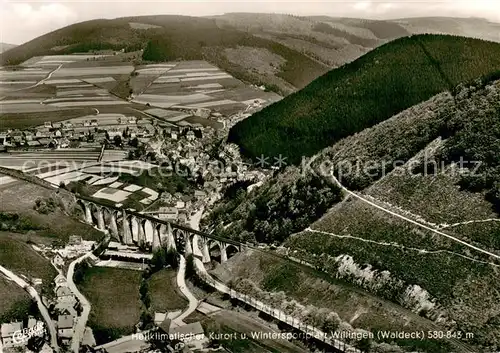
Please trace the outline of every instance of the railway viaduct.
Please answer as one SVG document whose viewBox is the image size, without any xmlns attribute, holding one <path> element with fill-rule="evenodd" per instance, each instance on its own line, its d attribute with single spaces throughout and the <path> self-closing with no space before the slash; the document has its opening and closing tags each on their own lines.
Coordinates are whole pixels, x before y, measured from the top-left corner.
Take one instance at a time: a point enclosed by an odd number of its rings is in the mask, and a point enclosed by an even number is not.
<svg viewBox="0 0 500 353">
<path fill-rule="evenodd" d="M 244 244 L 228 239 L 219 237 L 192 229 L 184 226 L 133 211 L 113 206 L 102 204 L 93 199 L 82 196 L 77 196 L 77 202 L 83 209 L 85 222 L 94 226 L 103 231 L 108 231 L 111 236 L 122 243 L 128 245 L 144 246 L 154 251 L 161 247 L 175 250 L 186 255 L 193 252 L 193 240 L 198 238 L 198 247 L 201 251 L 203 263 L 211 262 L 210 250 L 216 248 L 220 250 L 220 262 L 226 262 L 229 254 L 241 251 Z"/>
<path fill-rule="evenodd" d="M 201 251 L 204 263 L 210 262 L 210 250 L 218 247 L 220 251 L 220 261 L 225 262 L 228 258 L 228 254 L 241 251 L 246 245 L 233 240 L 216 236 L 163 220 L 141 213 L 102 203 L 94 199 L 81 195 L 75 194 L 63 189 L 59 189 L 51 183 L 20 171 L 0 166 L 0 173 L 21 180 L 29 182 L 50 190 L 58 189 L 58 191 L 76 198 L 84 212 L 84 221 L 95 226 L 103 231 L 108 231 L 111 236 L 122 243 L 128 245 L 143 245 L 154 250 L 163 247 L 172 248 L 181 253 L 189 254 L 193 252 L 192 242 L 194 235 L 198 235 L 198 247 Z M 198 256 L 201 254 L 193 254 Z"/>
</svg>

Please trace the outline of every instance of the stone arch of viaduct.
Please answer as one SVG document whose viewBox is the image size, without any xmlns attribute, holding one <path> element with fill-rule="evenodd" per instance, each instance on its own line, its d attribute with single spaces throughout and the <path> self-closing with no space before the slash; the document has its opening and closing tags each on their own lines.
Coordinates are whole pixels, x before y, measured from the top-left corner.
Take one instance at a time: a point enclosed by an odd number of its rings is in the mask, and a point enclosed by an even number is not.
<svg viewBox="0 0 500 353">
<path fill-rule="evenodd" d="M 230 254 L 241 251 L 243 245 L 238 242 L 205 233 L 183 226 L 136 212 L 112 206 L 100 204 L 94 200 L 78 197 L 77 202 L 84 211 L 84 221 L 96 227 L 103 232 L 107 232 L 114 238 L 124 244 L 142 246 L 155 251 L 161 247 L 172 249 L 184 254 L 194 253 L 194 255 L 202 257 L 203 262 L 210 262 L 212 258 L 210 250 L 217 249 L 220 256 L 220 261 L 225 262 Z"/>
</svg>

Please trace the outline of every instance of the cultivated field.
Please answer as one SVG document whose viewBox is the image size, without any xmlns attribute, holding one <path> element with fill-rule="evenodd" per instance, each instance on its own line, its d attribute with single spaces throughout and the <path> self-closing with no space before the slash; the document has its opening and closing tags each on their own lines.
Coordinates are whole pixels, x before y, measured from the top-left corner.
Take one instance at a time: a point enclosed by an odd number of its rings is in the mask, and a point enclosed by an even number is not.
<svg viewBox="0 0 500 353">
<path fill-rule="evenodd" d="M 95 107 L 117 107 L 118 111 L 124 110 L 119 106 L 130 106 L 128 102 L 116 97 L 114 93 L 119 93 L 122 89 L 123 81 L 135 68 L 130 65 L 110 65 L 94 66 L 95 61 L 88 61 L 97 58 L 105 58 L 105 56 L 81 55 L 69 55 L 65 56 L 48 56 L 31 59 L 24 63 L 24 67 L 15 71 L 0 70 L 0 129 L 33 127 L 47 121 L 56 122 L 87 115 L 91 112 L 95 113 Z M 82 67 L 71 67 L 72 64 L 87 65 Z"/>
<path fill-rule="evenodd" d="M 133 116 L 149 124 L 151 116 L 181 126 L 210 126 L 219 129 L 222 125 L 215 119 L 192 119 L 194 112 L 200 112 L 203 117 L 207 110 L 227 116 L 250 109 L 259 109 L 280 99 L 279 95 L 245 84 L 218 68 L 204 61 L 187 61 L 140 65 L 135 67 L 129 63 L 118 60 L 121 55 L 73 55 L 38 56 L 25 62 L 16 70 L 0 69 L 0 129 L 33 127 L 48 121 L 57 122 L 76 119 L 97 119 L 100 123 L 111 118 L 100 114 L 120 114 L 125 117 Z M 150 116 L 140 111 L 154 108 Z"/>
<path fill-rule="evenodd" d="M 220 112 L 226 107 L 231 105 L 231 110 L 224 113 L 229 115 L 245 109 L 250 104 L 257 100 L 264 105 L 279 100 L 279 96 L 273 93 L 265 92 L 257 88 L 245 86 L 242 82 L 216 67 L 204 61 L 187 61 L 178 63 L 149 65 L 136 70 L 138 74 L 135 85 L 131 85 L 135 93 L 134 102 L 145 104 L 161 108 L 209 108 L 215 112 Z"/>
</svg>

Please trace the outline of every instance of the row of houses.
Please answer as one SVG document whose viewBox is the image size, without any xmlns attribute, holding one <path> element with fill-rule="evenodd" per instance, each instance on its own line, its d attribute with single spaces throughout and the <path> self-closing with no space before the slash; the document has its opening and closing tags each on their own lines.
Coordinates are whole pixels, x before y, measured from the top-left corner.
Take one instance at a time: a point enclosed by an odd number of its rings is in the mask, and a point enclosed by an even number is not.
<svg viewBox="0 0 500 353">
<path fill-rule="evenodd" d="M 69 121 L 63 122 L 53 122 L 47 121 L 42 125 L 32 129 L 18 130 L 10 130 L 0 134 L 0 146 L 15 147 L 57 147 L 64 148 L 69 147 L 72 141 L 91 141 L 103 142 L 107 139 L 112 139 L 116 136 L 131 138 L 142 138 L 154 136 L 155 128 L 149 121 L 139 121 L 134 117 L 128 118 L 118 118 L 116 122 L 112 124 L 100 125 L 97 119 L 86 120 L 79 124 L 75 124 Z"/>
<path fill-rule="evenodd" d="M 80 312 L 80 304 L 78 300 L 70 289 L 66 279 L 63 275 L 59 274 L 54 280 L 55 286 L 55 305 L 51 307 L 57 316 L 57 334 L 62 344 L 69 345 L 73 336 L 76 320 Z M 96 346 L 96 343 L 91 328 L 85 328 L 82 345 Z"/>
</svg>

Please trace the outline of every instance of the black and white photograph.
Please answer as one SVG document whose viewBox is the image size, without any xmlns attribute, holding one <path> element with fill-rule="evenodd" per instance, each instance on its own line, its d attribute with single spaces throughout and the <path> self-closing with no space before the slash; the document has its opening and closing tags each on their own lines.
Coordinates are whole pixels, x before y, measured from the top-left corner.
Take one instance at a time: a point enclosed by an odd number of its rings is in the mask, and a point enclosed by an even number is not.
<svg viewBox="0 0 500 353">
<path fill-rule="evenodd" d="M 275 0 L 128 0 L 0 0 L 0 353 L 500 353 L 500 0 Z"/>
</svg>

